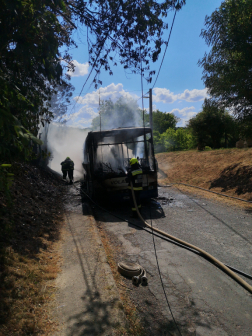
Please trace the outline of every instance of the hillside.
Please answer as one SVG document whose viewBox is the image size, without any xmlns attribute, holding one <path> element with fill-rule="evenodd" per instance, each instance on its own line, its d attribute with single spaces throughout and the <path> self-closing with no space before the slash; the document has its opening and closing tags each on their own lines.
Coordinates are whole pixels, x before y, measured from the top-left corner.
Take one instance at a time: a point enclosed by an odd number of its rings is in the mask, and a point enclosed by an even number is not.
<svg viewBox="0 0 252 336">
<path fill-rule="evenodd" d="M 239 149 L 234 148 L 230 149 L 216 150 L 202 152 L 196 151 L 187 151 L 160 153 L 156 155 L 159 166 L 159 184 L 166 184 L 174 182 L 180 182 L 205 188 L 213 191 L 220 192 L 233 196 L 242 198 L 248 200 L 252 200 L 252 148 Z"/>
<path fill-rule="evenodd" d="M 60 179 L 48 169 L 46 170 L 27 163 L 16 163 L 12 163 L 12 171 L 15 177 L 10 189 L 10 202 L 0 190 L 0 320 L 0 336 L 48 335 L 49 330 L 53 330 L 55 326 L 51 320 L 48 310 L 54 294 L 54 285 L 51 281 L 57 276 L 58 268 L 58 257 L 54 250 L 60 236 L 60 230 L 63 219 L 63 199 L 65 195 L 65 188 Z"/>
</svg>

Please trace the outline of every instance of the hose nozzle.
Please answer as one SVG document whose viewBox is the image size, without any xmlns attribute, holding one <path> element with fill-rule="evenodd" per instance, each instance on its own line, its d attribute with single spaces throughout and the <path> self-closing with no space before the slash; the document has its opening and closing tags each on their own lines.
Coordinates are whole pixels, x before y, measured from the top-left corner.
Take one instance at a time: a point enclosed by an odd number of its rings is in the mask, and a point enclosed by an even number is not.
<svg viewBox="0 0 252 336">
<path fill-rule="evenodd" d="M 132 278 L 132 282 L 134 285 L 138 285 L 140 279 L 139 276 L 133 276 Z"/>
<path fill-rule="evenodd" d="M 144 287 L 145 286 L 148 284 L 148 280 L 146 276 L 142 276 L 141 279 L 141 283 Z"/>
</svg>

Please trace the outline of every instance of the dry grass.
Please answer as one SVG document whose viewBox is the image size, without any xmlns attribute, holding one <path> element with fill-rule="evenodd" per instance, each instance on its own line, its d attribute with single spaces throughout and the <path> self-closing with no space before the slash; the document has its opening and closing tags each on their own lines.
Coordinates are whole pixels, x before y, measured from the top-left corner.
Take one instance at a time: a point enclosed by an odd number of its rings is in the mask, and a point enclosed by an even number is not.
<svg viewBox="0 0 252 336">
<path fill-rule="evenodd" d="M 31 258 L 23 256 L 14 251 L 11 247 L 7 248 L 2 258 L 4 258 L 4 269 L 1 273 L 1 293 L 0 322 L 1 326 L 0 331 L 0 336 L 33 335 L 49 335 L 52 330 L 55 330 L 56 326 L 50 319 L 49 313 L 51 300 L 54 296 L 54 286 L 52 280 L 56 278 L 58 271 L 57 261 L 54 253 L 53 261 L 52 258 L 52 243 L 49 244 L 47 252 L 41 251 L 35 258 Z"/>
<path fill-rule="evenodd" d="M 115 279 L 121 300 L 123 305 L 123 309 L 127 319 L 127 330 L 123 329 L 119 330 L 118 336 L 128 335 L 135 336 L 144 336 L 145 334 L 139 315 L 136 308 L 132 302 L 129 293 L 130 289 L 128 289 L 117 269 L 117 264 L 116 260 L 115 255 L 119 253 L 119 246 L 114 246 L 112 241 L 107 234 L 105 230 L 104 231 L 101 225 L 98 228 L 100 232 L 100 236 L 104 247 L 109 264 L 113 274 L 114 279 Z"/>
<path fill-rule="evenodd" d="M 39 168 L 26 163 L 14 163 L 15 178 L 11 188 L 11 204 L 1 212 L 0 223 L 0 336 L 48 335 L 57 328 L 50 317 L 55 288 L 53 284 L 58 272 L 58 258 L 54 248 L 58 244 L 62 218 L 62 198 L 64 191 L 54 176 Z M 0 207 L 5 204 L 5 197 L 0 193 Z M 9 223 L 5 226 L 1 223 Z"/>
<path fill-rule="evenodd" d="M 158 161 L 159 167 L 162 171 L 159 175 L 160 184 L 165 183 L 179 182 L 202 187 L 214 191 L 224 193 L 228 195 L 242 198 L 246 200 L 252 200 L 252 148 L 246 149 L 238 149 L 234 148 L 230 149 L 207 151 L 202 152 L 196 151 L 160 153 L 156 155 Z"/>
</svg>

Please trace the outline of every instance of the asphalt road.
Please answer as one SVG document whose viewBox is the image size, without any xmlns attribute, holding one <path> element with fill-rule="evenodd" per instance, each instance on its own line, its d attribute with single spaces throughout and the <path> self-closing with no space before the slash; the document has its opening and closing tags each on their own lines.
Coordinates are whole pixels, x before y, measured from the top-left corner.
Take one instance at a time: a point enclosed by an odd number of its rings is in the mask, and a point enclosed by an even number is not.
<svg viewBox="0 0 252 336">
<path fill-rule="evenodd" d="M 137 307 L 145 327 L 146 335 L 174 335 L 221 336 L 252 336 L 252 296 L 243 288 L 219 269 L 201 257 L 172 243 L 155 236 L 155 241 L 157 256 L 162 278 L 170 309 L 165 298 L 158 271 L 153 242 L 153 236 L 147 232 L 94 207 L 94 211 L 98 226 L 102 227 L 110 237 L 111 243 L 117 250 L 115 254 L 117 261 L 121 260 L 140 263 L 147 271 L 149 282 L 148 287 L 132 287 L 130 280 L 125 280 L 131 290 L 130 294 Z M 227 205 L 218 201 L 206 199 L 200 196 L 183 193 L 173 186 L 172 188 L 159 188 L 159 199 L 151 201 L 143 209 L 143 217 L 154 226 L 195 245 L 210 253 L 223 262 L 251 275 L 252 275 L 252 216 L 249 210 L 244 210 Z M 118 206 L 114 205 L 107 206 L 108 210 L 128 220 L 130 211 L 128 206 Z M 141 221 L 129 219 L 134 222 L 141 226 Z M 247 280 L 252 286 L 252 281 Z"/>
</svg>

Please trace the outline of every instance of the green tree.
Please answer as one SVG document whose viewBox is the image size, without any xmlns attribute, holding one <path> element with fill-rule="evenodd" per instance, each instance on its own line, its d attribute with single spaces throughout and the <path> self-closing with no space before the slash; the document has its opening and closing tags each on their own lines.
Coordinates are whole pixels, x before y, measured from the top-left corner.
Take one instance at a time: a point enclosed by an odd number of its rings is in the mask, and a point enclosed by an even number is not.
<svg viewBox="0 0 252 336">
<path fill-rule="evenodd" d="M 116 0 L 103 0 L 91 1 L 78 0 L 74 1 L 58 0 L 53 1 L 49 0 L 0 0 L 0 109 L 0 143 L 5 143 L 0 148 L 2 156 L 4 151 L 5 155 L 14 155 L 18 149 L 24 150 L 23 146 L 17 148 L 19 141 L 15 126 L 17 121 L 29 132 L 36 136 L 40 121 L 50 122 L 53 117 L 53 108 L 54 102 L 52 97 L 60 86 L 66 87 L 68 78 L 63 76 L 64 61 L 70 69 L 74 68 L 69 52 L 69 48 L 75 46 L 71 36 L 77 25 L 83 25 L 87 30 L 87 46 L 90 58 L 89 62 L 95 74 L 90 73 L 96 86 L 102 83 L 96 79 L 102 68 L 112 74 L 111 66 L 116 65 L 115 54 L 124 68 L 130 70 L 134 73 L 139 72 L 150 82 L 152 77 L 155 72 L 150 69 L 150 61 L 157 61 L 163 42 L 163 31 L 169 27 L 165 22 L 165 18 L 169 10 L 174 9 L 179 10 L 186 0 L 154 0 L 150 2 Z"/>
<path fill-rule="evenodd" d="M 177 117 L 172 113 L 170 113 L 162 112 L 158 110 L 153 112 L 153 130 L 158 132 L 161 134 L 167 130 L 169 128 L 174 128 L 177 126 L 176 125 L 180 119 Z M 146 121 L 149 122 L 149 116 L 147 113 L 146 117 Z"/>
<path fill-rule="evenodd" d="M 211 95 L 215 98 L 219 105 L 225 108 L 232 108 L 237 117 L 242 118 L 252 114 L 252 70 L 252 0 L 227 0 L 222 2 L 221 6 L 213 12 L 211 16 L 206 17 L 205 22 L 205 29 L 202 30 L 201 35 L 205 40 L 208 46 L 212 47 L 209 53 L 205 55 L 198 63 L 203 67 L 203 80 Z"/>
<path fill-rule="evenodd" d="M 188 129 L 180 128 L 175 129 L 171 128 L 168 128 L 164 133 L 160 135 L 161 140 L 160 138 L 162 144 L 165 151 L 183 150 L 187 150 L 190 149 L 194 147 L 194 141 L 193 136 L 189 130 Z"/>
<path fill-rule="evenodd" d="M 54 94 L 52 95 L 49 103 L 50 103 L 49 107 L 54 119 L 56 122 L 65 123 L 66 121 L 64 118 L 67 112 L 68 107 L 70 103 L 70 100 L 72 96 L 72 92 L 74 88 L 70 83 L 62 83 L 60 86 L 56 87 Z"/>
<path fill-rule="evenodd" d="M 202 112 L 199 112 L 196 116 L 189 120 L 188 127 L 192 130 L 192 134 L 196 137 L 199 147 L 207 145 L 214 148 L 220 148 L 222 139 L 224 140 L 227 147 L 227 141 L 237 136 L 237 125 L 235 119 L 227 112 L 223 109 L 220 109 L 215 101 L 210 99 L 205 99 Z"/>
<path fill-rule="evenodd" d="M 24 139 L 31 134 L 36 136 L 41 119 L 49 121 L 53 116 L 50 110 L 50 96 L 55 93 L 56 87 L 67 83 L 62 77 L 61 57 L 70 61 L 70 57 L 67 52 L 60 54 L 59 49 L 64 46 L 68 47 L 73 44 L 70 37 L 72 29 L 68 22 L 59 17 L 60 13 L 67 13 L 67 9 L 63 0 L 55 2 L 38 0 L 16 1 L 11 1 L 1 1 L 0 22 L 0 34 L 1 38 L 0 53 L 0 144 L 1 156 L 6 155 L 10 157 L 14 155 L 19 151 L 25 155 L 28 149 L 25 145 Z"/>
<path fill-rule="evenodd" d="M 115 0 L 100 0 L 87 2 L 83 0 L 76 0 L 71 7 L 78 18 L 88 29 L 87 40 L 88 49 L 90 56 L 90 64 L 95 70 L 96 74 L 100 74 L 100 69 L 103 68 L 113 74 L 111 66 L 117 65 L 117 60 L 119 55 L 119 61 L 127 71 L 132 70 L 133 73 L 139 72 L 147 79 L 150 83 L 155 72 L 150 67 L 150 62 L 155 62 L 160 54 L 162 45 L 166 43 L 163 38 L 164 30 L 168 29 L 168 24 L 164 21 L 169 11 L 173 9 L 180 10 L 185 3 L 185 0 L 165 0 L 137 1 Z M 96 85 L 102 83 L 94 77 Z M 90 32 L 94 38 L 88 38 Z"/>
<path fill-rule="evenodd" d="M 248 115 L 243 118 L 238 120 L 238 128 L 239 138 L 247 139 L 251 139 L 252 137 L 252 115 Z"/>
<path fill-rule="evenodd" d="M 159 132 L 154 130 L 153 133 L 153 140 L 155 154 L 156 153 L 164 152 L 165 150 L 165 148 Z"/>
</svg>

